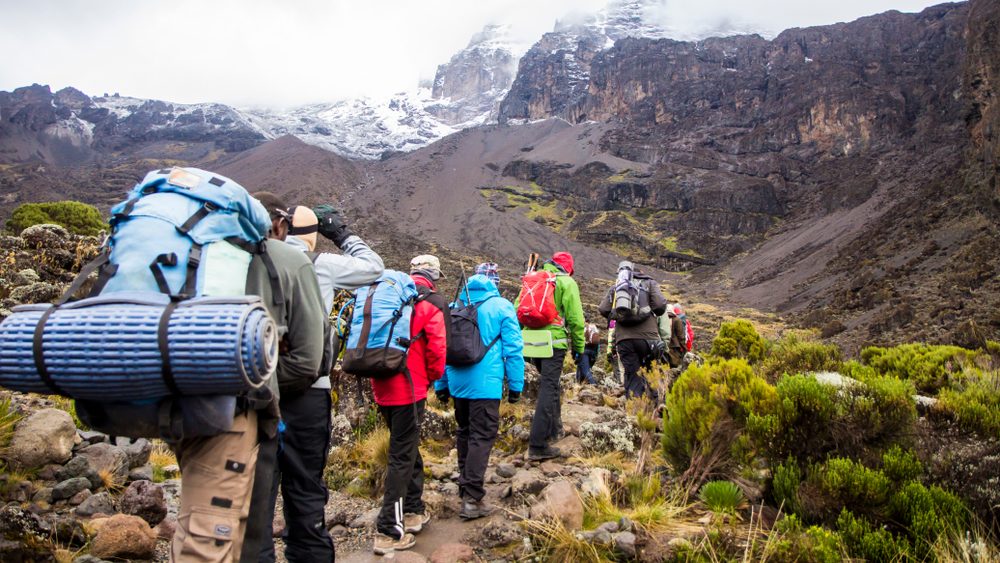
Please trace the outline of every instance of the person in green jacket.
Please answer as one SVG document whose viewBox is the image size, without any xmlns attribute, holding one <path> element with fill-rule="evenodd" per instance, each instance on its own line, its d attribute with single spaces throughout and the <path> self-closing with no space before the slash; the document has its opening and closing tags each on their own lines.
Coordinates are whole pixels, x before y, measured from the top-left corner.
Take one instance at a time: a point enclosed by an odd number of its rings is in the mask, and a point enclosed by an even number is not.
<svg viewBox="0 0 1000 563">
<path fill-rule="evenodd" d="M 572 276 L 574 271 L 574 260 L 569 252 L 556 252 L 541 269 L 556 275 L 554 298 L 558 315 L 555 321 L 546 328 L 552 333 L 553 357 L 532 360 L 540 374 L 539 390 L 529 438 L 529 459 L 537 461 L 561 456 L 559 449 L 550 445 L 550 441 L 557 440 L 561 432 L 561 377 L 563 363 L 567 352 L 571 353 L 575 362 L 579 362 L 585 346 L 585 324 L 579 288 Z"/>
</svg>

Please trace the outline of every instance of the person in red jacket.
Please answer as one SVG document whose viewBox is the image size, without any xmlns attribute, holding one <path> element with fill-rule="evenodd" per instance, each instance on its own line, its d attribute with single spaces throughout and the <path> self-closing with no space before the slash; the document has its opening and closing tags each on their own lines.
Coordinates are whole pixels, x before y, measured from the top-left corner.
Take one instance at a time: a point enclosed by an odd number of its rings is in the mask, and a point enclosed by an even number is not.
<svg viewBox="0 0 1000 563">
<path fill-rule="evenodd" d="M 390 432 L 389 455 L 383 502 L 377 521 L 373 551 L 380 555 L 396 550 L 407 549 L 415 545 L 415 535 L 429 521 L 422 498 L 424 471 L 423 462 L 418 449 L 420 420 L 423 416 L 428 387 L 444 374 L 447 348 L 445 318 L 442 310 L 425 297 L 414 305 L 411 321 L 411 342 L 407 357 L 407 371 L 385 379 L 372 379 L 375 400 Z M 411 277 L 417 286 L 436 291 L 434 282 L 442 276 L 438 257 L 424 254 L 411 260 Z M 426 295 L 426 289 L 422 289 L 421 294 Z"/>
</svg>

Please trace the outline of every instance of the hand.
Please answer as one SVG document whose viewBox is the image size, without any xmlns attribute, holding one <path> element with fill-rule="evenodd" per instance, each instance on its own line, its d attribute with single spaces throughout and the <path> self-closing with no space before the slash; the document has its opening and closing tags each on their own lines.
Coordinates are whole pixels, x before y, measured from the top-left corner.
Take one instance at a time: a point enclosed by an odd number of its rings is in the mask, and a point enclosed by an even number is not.
<svg viewBox="0 0 1000 563">
<path fill-rule="evenodd" d="M 449 389 L 445 388 L 444 389 L 436 390 L 435 394 L 439 402 L 443 404 L 447 404 L 450 398 L 451 398 Z"/>
<path fill-rule="evenodd" d="M 509 390 L 508 392 L 507 399 L 508 403 L 513 404 L 518 403 L 521 396 L 521 392 Z"/>
<path fill-rule="evenodd" d="M 354 234 L 345 223 L 339 212 L 331 204 L 325 204 L 312 209 L 317 216 L 319 223 L 318 227 L 319 233 L 333 242 L 340 248 L 348 238 Z"/>
<path fill-rule="evenodd" d="M 578 366 L 580 365 L 583 353 L 579 352 L 573 352 L 572 357 L 573 360 L 575 365 Z"/>
</svg>

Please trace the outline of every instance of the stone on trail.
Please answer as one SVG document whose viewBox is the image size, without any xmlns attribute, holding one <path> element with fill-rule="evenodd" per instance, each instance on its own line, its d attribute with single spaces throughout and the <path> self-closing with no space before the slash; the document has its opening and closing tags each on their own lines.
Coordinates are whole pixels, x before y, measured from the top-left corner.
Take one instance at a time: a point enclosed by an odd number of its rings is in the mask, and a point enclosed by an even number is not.
<svg viewBox="0 0 1000 563">
<path fill-rule="evenodd" d="M 144 520 L 151 526 L 155 526 L 161 522 L 167 514 L 167 506 L 163 488 L 149 481 L 133 481 L 122 495 L 120 501 L 120 508 L 123 513 L 138 516 Z"/>
<path fill-rule="evenodd" d="M 23 469 L 39 468 L 49 463 L 64 463 L 70 460 L 73 447 L 79 438 L 72 417 L 64 411 L 52 408 L 46 408 L 33 413 L 17 424 L 13 436 L 4 456 L 13 466 Z"/>
<path fill-rule="evenodd" d="M 71 498 L 78 493 L 91 487 L 90 481 L 84 477 L 75 477 L 61 482 L 53 487 L 52 496 L 53 501 L 57 501 Z"/>
<path fill-rule="evenodd" d="M 115 482 L 122 483 L 126 481 L 130 467 L 128 454 L 122 448 L 106 443 L 96 443 L 79 450 L 78 454 L 86 458 L 94 470 L 98 472 L 105 471 L 110 473 Z"/>
<path fill-rule="evenodd" d="M 77 455 L 71 459 L 68 463 L 55 472 L 55 480 L 59 481 L 63 481 L 77 477 L 86 477 L 90 482 L 91 488 L 96 489 L 102 486 L 102 480 L 87 458 L 83 456 Z"/>
<path fill-rule="evenodd" d="M 513 495 L 522 495 L 535 494 L 540 492 L 545 488 L 546 484 L 545 478 L 538 470 L 532 469 L 521 469 L 513 476 L 511 486 Z"/>
<path fill-rule="evenodd" d="M 105 514 L 109 515 L 117 513 L 111 495 L 107 492 L 100 492 L 89 497 L 73 510 L 74 514 L 80 517 L 90 517 L 96 514 Z"/>
<path fill-rule="evenodd" d="M 509 479 L 515 475 L 517 470 L 515 466 L 509 463 L 502 463 L 497 466 L 495 470 L 497 475 L 500 477 Z"/>
<path fill-rule="evenodd" d="M 626 557 L 633 558 L 636 556 L 636 536 L 630 532 L 621 532 L 612 535 L 615 550 Z"/>
<path fill-rule="evenodd" d="M 551 483 L 542 491 L 539 502 L 531 508 L 530 517 L 535 520 L 539 520 L 548 518 L 561 520 L 568 530 L 577 530 L 583 527 L 584 507 L 579 494 L 574 486 L 568 481 L 563 479 Z"/>
<path fill-rule="evenodd" d="M 107 519 L 99 529 L 91 544 L 91 554 L 103 558 L 138 559 L 151 559 L 155 552 L 157 537 L 146 521 L 136 516 L 121 514 L 117 514 Z"/>
<path fill-rule="evenodd" d="M 459 543 L 446 543 L 437 548 L 431 555 L 429 559 L 431 563 L 463 563 L 478 562 L 479 560 L 471 546 Z"/>
</svg>

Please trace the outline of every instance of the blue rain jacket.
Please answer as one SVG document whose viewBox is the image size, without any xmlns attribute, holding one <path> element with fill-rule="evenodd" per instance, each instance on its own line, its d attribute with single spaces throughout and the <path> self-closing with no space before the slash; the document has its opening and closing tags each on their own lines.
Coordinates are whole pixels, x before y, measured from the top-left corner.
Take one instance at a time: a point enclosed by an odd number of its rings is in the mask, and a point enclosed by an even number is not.
<svg viewBox="0 0 1000 563">
<path fill-rule="evenodd" d="M 459 299 L 463 304 L 486 302 L 478 308 L 479 329 L 484 345 L 488 345 L 500 333 L 500 339 L 489 350 L 481 362 L 472 366 L 457 367 L 447 366 L 444 377 L 435 382 L 435 390 L 448 388 L 451 396 L 468 399 L 501 399 L 503 395 L 503 380 L 506 375 L 509 390 L 522 392 L 524 376 L 523 342 L 514 306 L 511 302 L 501 297 L 494 283 L 483 275 L 475 275 L 469 278 L 466 288 L 462 290 Z"/>
</svg>

